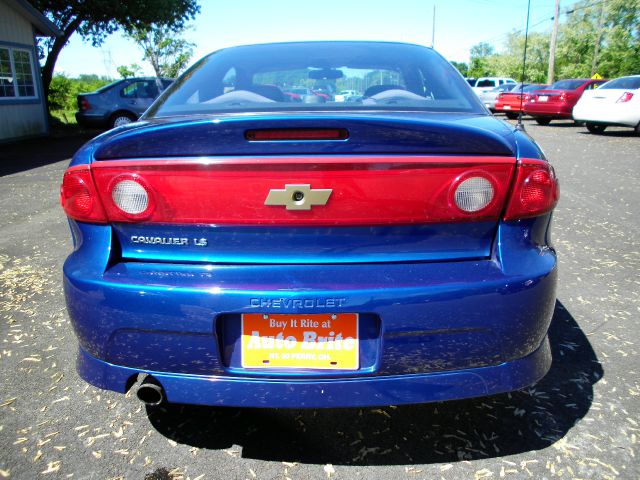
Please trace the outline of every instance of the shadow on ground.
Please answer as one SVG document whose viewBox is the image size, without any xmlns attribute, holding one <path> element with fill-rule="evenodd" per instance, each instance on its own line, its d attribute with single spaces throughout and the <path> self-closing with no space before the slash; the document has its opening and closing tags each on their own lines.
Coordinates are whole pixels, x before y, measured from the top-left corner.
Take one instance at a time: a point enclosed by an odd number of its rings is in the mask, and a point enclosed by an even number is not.
<svg viewBox="0 0 640 480">
<path fill-rule="evenodd" d="M 32 169 L 65 160 L 70 159 L 77 150 L 86 142 L 101 132 L 96 130 L 72 130 L 62 132 L 54 131 L 50 137 L 30 139 L 4 144 L 0 150 L 0 177 Z"/>
<path fill-rule="evenodd" d="M 622 129 L 616 130 L 612 130 L 608 129 L 601 133 L 597 134 L 593 134 L 589 132 L 585 129 L 586 130 L 580 132 L 581 134 L 586 135 L 591 135 L 603 137 L 640 137 L 640 134 L 637 133 L 631 128 L 623 130 Z"/>
<path fill-rule="evenodd" d="M 410 406 L 363 409 L 299 410 L 216 408 L 176 405 L 148 408 L 147 412 L 152 425 L 163 435 L 180 443 L 207 449 L 225 449 L 235 445 L 242 446 L 242 456 L 248 458 L 316 464 L 361 465 L 423 464 L 502 456 L 545 448 L 563 437 L 589 410 L 593 397 L 593 386 L 603 375 L 603 370 L 588 340 L 568 311 L 558 301 L 550 330 L 550 337 L 554 361 L 548 374 L 535 386 L 514 393 L 471 400 Z"/>
</svg>

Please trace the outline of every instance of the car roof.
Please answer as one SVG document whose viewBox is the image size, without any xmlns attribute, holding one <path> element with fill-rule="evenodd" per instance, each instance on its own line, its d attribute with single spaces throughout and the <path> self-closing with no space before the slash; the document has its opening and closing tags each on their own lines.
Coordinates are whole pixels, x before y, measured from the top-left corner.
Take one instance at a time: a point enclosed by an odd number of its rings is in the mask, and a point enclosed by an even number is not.
<svg viewBox="0 0 640 480">
<path fill-rule="evenodd" d="M 310 45 L 327 45 L 346 44 L 359 45 L 357 44 L 366 45 L 376 44 L 387 45 L 400 45 L 432 49 L 432 47 L 407 42 L 387 41 L 365 40 L 332 40 L 328 41 L 322 40 L 318 41 L 314 40 L 315 41 L 299 41 L 277 42 L 250 44 L 239 45 L 225 48 L 217 51 L 245 48 L 250 47 L 277 46 Z"/>
</svg>

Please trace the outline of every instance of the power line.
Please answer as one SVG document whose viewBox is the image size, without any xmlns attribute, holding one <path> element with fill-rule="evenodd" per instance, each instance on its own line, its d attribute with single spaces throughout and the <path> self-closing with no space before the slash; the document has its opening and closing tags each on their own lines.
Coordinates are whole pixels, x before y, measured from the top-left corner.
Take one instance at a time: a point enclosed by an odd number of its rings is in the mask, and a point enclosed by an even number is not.
<svg viewBox="0 0 640 480">
<path fill-rule="evenodd" d="M 571 14 L 575 12 L 576 11 L 582 10 L 595 6 L 602 4 L 606 2 L 606 0 L 601 0 L 590 4 L 579 7 L 572 8 L 568 8 L 561 14 Z M 573 5 L 577 5 L 577 2 L 576 4 Z"/>
<path fill-rule="evenodd" d="M 512 34 L 517 34 L 525 31 L 524 27 L 519 29 L 514 29 L 491 38 L 478 43 L 491 43 L 507 37 Z M 531 29 L 544 23 L 553 20 L 553 17 L 547 17 L 528 27 Z"/>
<path fill-rule="evenodd" d="M 560 15 L 568 15 L 580 10 L 582 10 L 605 3 L 606 0 L 599 0 L 588 5 L 578 6 L 579 2 L 574 3 L 572 7 L 568 7 L 562 12 L 560 12 Z M 502 39 L 506 39 L 509 35 L 514 34 L 518 34 L 524 32 L 523 28 L 518 29 L 514 29 L 509 31 L 479 42 L 477 43 L 492 43 L 497 42 Z M 541 19 L 528 28 L 532 29 L 546 22 L 555 20 L 553 16 Z"/>
</svg>

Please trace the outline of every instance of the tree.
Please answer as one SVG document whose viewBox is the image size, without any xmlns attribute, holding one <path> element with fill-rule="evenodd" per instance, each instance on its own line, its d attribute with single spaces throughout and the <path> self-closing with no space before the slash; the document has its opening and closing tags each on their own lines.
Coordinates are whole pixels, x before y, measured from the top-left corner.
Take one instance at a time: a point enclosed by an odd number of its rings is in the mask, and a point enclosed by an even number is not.
<svg viewBox="0 0 640 480">
<path fill-rule="evenodd" d="M 525 34 L 515 31 L 508 35 L 503 52 L 499 55 L 495 55 L 488 58 L 485 62 L 492 74 L 498 76 L 505 76 L 520 80 L 522 76 L 523 69 Z M 527 44 L 527 55 L 524 81 L 528 83 L 543 83 L 546 81 L 549 51 L 549 34 L 534 32 L 529 34 Z"/>
<path fill-rule="evenodd" d="M 157 77 L 164 77 L 175 78 L 185 69 L 193 55 L 193 48 L 195 45 L 180 37 L 186 31 L 186 27 L 175 28 L 162 24 L 154 24 L 147 27 L 134 27 L 127 32 L 127 35 L 138 44 L 143 51 L 145 60 L 149 61 L 153 68 Z"/>
<path fill-rule="evenodd" d="M 464 76 L 466 77 L 468 73 L 469 67 L 466 63 L 462 62 L 451 61 L 450 63 Z"/>
<path fill-rule="evenodd" d="M 467 74 L 468 76 L 476 78 L 490 75 L 491 73 L 486 64 L 487 57 L 494 55 L 494 47 L 487 43 L 482 42 L 471 47 L 470 56 L 470 62 Z"/>
<path fill-rule="evenodd" d="M 610 0 L 595 3 L 589 0 L 581 0 L 566 11 L 567 21 L 560 27 L 558 49 L 558 69 L 561 78 L 578 77 L 589 77 L 594 70 L 604 77 L 610 78 L 637 73 L 640 69 L 640 0 Z"/>
<path fill-rule="evenodd" d="M 120 76 L 125 79 L 127 78 L 136 76 L 143 69 L 138 65 L 134 63 L 128 66 L 124 65 L 117 67 L 117 71 Z"/>
<path fill-rule="evenodd" d="M 94 46 L 99 46 L 108 35 L 120 29 L 143 28 L 148 27 L 155 23 L 163 24 L 170 30 L 182 28 L 188 20 L 193 19 L 200 9 L 195 0 L 146 0 L 124 1 L 102 0 L 32 0 L 33 6 L 42 12 L 63 32 L 63 36 L 42 41 L 40 46 L 42 57 L 46 58 L 42 71 L 42 75 L 45 98 L 47 99 L 56 62 L 61 51 L 75 32 L 79 33 L 83 39 L 91 41 Z"/>
</svg>

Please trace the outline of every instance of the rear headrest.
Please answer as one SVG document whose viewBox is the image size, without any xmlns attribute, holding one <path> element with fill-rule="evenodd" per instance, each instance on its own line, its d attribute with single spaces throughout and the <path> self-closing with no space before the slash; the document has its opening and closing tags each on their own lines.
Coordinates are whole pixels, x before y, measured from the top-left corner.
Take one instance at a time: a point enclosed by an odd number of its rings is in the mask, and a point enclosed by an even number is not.
<svg viewBox="0 0 640 480">
<path fill-rule="evenodd" d="M 366 89 L 363 96 L 365 97 L 370 97 L 384 91 L 393 89 L 406 90 L 405 86 L 397 85 L 391 85 L 387 84 L 385 85 L 375 85 L 370 87 Z"/>
<path fill-rule="evenodd" d="M 251 91 L 258 94 L 277 102 L 285 102 L 285 97 L 283 93 L 280 88 L 274 85 L 252 84 L 247 90 Z"/>
</svg>

